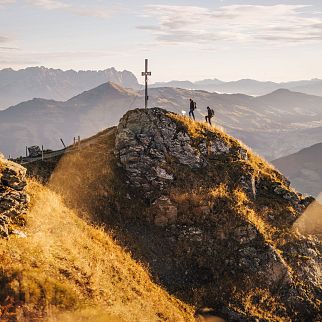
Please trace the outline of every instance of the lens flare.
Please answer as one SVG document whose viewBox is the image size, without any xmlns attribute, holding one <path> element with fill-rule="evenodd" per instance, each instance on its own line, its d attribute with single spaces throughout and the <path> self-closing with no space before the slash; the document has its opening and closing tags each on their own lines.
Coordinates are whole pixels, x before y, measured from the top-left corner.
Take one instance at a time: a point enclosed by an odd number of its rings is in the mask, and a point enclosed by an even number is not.
<svg viewBox="0 0 322 322">
<path fill-rule="evenodd" d="M 322 192 L 317 199 L 307 208 L 303 214 L 294 224 L 294 228 L 298 230 L 301 233 L 305 235 L 315 235 L 319 237 L 319 239 L 322 239 Z"/>
</svg>

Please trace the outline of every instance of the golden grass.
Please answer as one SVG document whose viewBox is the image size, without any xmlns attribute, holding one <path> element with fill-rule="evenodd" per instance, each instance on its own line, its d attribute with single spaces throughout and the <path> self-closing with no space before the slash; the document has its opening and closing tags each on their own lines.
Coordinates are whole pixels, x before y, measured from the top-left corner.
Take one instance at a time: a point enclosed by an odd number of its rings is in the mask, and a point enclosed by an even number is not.
<svg viewBox="0 0 322 322">
<path fill-rule="evenodd" d="M 73 313 L 64 313 L 64 321 L 102 321 L 101 316 L 110 316 L 119 321 L 192 321 L 193 308 L 189 307 L 167 293 L 152 282 L 149 275 L 141 265 L 133 260 L 129 254 L 124 252 L 103 230 L 92 226 L 80 219 L 77 214 L 64 206 L 59 196 L 53 192 L 34 182 L 29 182 L 28 192 L 31 196 L 32 203 L 26 230 L 28 238 L 24 239 L 12 238 L 8 240 L 0 240 L 0 298 L 3 305 L 0 309 L 0 317 L 5 321 L 4 313 L 5 305 L 10 306 L 10 302 L 21 305 L 19 311 L 7 310 L 7 314 L 18 314 L 21 320 L 29 321 L 31 316 L 43 316 L 50 317 L 50 321 L 63 321 L 59 317 L 62 311 L 77 311 Z M 97 314 L 96 309 L 103 313 Z"/>
<path fill-rule="evenodd" d="M 265 321 L 276 322 L 289 322 L 293 321 L 289 318 L 287 316 L 286 310 L 283 304 L 271 294 L 269 290 L 263 289 L 254 289 L 249 292 L 242 295 L 241 300 L 243 302 L 246 313 L 254 318 L 264 319 Z"/>
<path fill-rule="evenodd" d="M 252 224 L 259 231 L 261 235 L 265 238 L 266 242 L 272 242 L 272 237 L 276 230 L 275 228 L 271 226 L 252 209 L 250 207 L 250 203 L 248 198 L 244 191 L 240 189 L 235 189 L 233 192 L 233 197 L 235 201 L 235 205 L 234 205 L 236 213 L 242 216 Z"/>
<path fill-rule="evenodd" d="M 271 180 L 281 183 L 284 188 L 285 186 L 283 180 L 281 180 L 281 176 L 275 168 L 268 162 L 263 158 L 256 153 L 242 142 L 232 137 L 220 128 L 214 126 L 210 126 L 207 122 L 193 121 L 189 117 L 168 112 L 170 113 L 166 114 L 172 119 L 176 121 L 183 125 L 188 132 L 192 138 L 198 139 L 209 139 L 209 134 L 215 135 L 232 147 L 241 147 L 248 152 L 248 159 L 246 163 L 250 165 L 257 172 L 268 177 Z"/>
<path fill-rule="evenodd" d="M 168 112 L 167 115 L 169 117 L 173 120 L 182 124 L 185 128 L 192 138 L 207 138 L 207 135 L 209 132 L 218 135 L 225 141 L 229 143 L 230 142 L 236 142 L 238 141 L 234 139 L 228 135 L 223 131 L 217 127 L 211 126 L 208 123 L 199 121 L 195 121 L 186 116 L 180 115 L 173 113 Z"/>
</svg>

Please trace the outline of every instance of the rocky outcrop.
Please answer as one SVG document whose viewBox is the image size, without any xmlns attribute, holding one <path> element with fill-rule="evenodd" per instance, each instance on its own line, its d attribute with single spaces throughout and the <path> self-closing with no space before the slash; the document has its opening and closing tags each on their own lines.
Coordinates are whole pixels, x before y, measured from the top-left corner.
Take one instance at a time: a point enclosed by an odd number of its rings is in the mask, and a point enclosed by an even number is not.
<svg viewBox="0 0 322 322">
<path fill-rule="evenodd" d="M 15 225 L 23 223 L 23 215 L 27 212 L 29 200 L 29 197 L 25 191 L 26 183 L 26 169 L 23 167 L 13 162 L 7 160 L 2 156 L 0 154 L 0 237 L 8 237 L 10 233 L 14 233 L 21 235 L 19 231 L 15 229 Z"/>
<path fill-rule="evenodd" d="M 131 227 L 132 213 L 136 213 L 134 225 L 150 225 L 150 230 L 138 231 L 129 230 L 133 237 L 130 247 L 145 249 L 143 259 L 147 261 L 154 275 L 172 291 L 186 300 L 197 299 L 192 304 L 216 307 L 232 321 L 253 321 L 246 309 L 261 304 L 261 291 L 265 292 L 267 300 L 278 301 L 278 307 L 269 308 L 271 315 L 277 319 L 297 321 L 319 321 L 319 303 L 316 299 L 322 295 L 319 283 L 321 262 L 321 243 L 316 239 L 309 240 L 293 231 L 292 226 L 313 199 L 305 198 L 291 188 L 288 180 L 264 161 L 255 156 L 236 140 L 217 130 L 155 107 L 155 109 L 129 111 L 122 119 L 117 129 L 114 153 L 132 204 L 120 202 L 119 210 L 123 217 L 128 215 L 125 227 Z M 244 314 L 236 313 L 232 307 Z"/>
<path fill-rule="evenodd" d="M 198 149 L 194 148 L 191 143 L 191 139 L 188 134 L 180 130 L 172 120 L 164 114 L 162 110 L 154 109 L 143 112 L 139 110 L 125 115 L 120 122 L 118 129 L 118 134 L 116 138 L 115 153 L 122 167 L 126 168 L 131 185 L 135 188 L 143 189 L 146 194 L 150 195 L 156 190 L 163 191 L 174 179 L 173 175 L 168 173 L 169 156 L 180 164 L 187 166 L 192 169 L 200 169 L 206 165 L 205 159 Z"/>
</svg>

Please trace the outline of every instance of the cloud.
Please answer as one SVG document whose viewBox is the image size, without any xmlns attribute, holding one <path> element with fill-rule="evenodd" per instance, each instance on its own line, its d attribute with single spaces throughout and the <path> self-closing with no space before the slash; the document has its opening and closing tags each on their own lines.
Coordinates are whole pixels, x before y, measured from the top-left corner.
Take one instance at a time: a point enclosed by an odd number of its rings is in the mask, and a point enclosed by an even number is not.
<svg viewBox="0 0 322 322">
<path fill-rule="evenodd" d="M 10 4 L 15 2 L 15 0 L 0 0 L 0 6 L 3 5 Z"/>
<path fill-rule="evenodd" d="M 0 0 L 0 10 L 3 6 L 4 7 L 9 4 L 15 3 L 17 1 L 13 0 Z"/>
<path fill-rule="evenodd" d="M 27 2 L 37 7 L 39 7 L 45 10 L 52 10 L 65 8 L 69 8 L 70 6 L 70 5 L 64 2 L 55 0 L 28 0 Z"/>
<path fill-rule="evenodd" d="M 317 17 L 303 15 L 303 10 L 309 8 L 309 6 L 303 5 L 280 5 L 263 6 L 257 5 L 237 5 L 223 6 L 214 10 L 205 7 L 193 6 L 153 5 L 149 5 L 145 7 L 144 17 L 158 20 L 156 24 L 138 26 L 137 28 L 150 32 L 159 43 L 174 44 L 208 45 L 215 42 L 260 42 L 272 44 L 299 43 L 317 41 L 322 41 L 322 19 Z"/>
<path fill-rule="evenodd" d="M 0 36 L 0 44 L 3 43 L 11 42 L 9 41 L 11 40 L 8 36 L 0 35 Z"/>
<path fill-rule="evenodd" d="M 9 51 L 14 50 L 19 50 L 19 48 L 15 47 L 8 47 L 0 46 L 0 50 L 4 50 L 8 51 L 11 50 Z"/>
<path fill-rule="evenodd" d="M 65 65 L 69 68 L 71 62 L 84 63 L 96 61 L 99 59 L 106 59 L 112 56 L 118 56 L 121 54 L 117 51 L 62 51 L 52 52 L 42 51 L 44 52 L 33 51 L 13 50 L 9 52 L 6 50 L 2 51 L 0 46 L 0 68 L 11 67 L 21 67 L 31 65 Z"/>
<path fill-rule="evenodd" d="M 44 10 L 64 10 L 78 16 L 92 17 L 104 19 L 108 18 L 120 9 L 120 7 L 115 5 L 109 5 L 108 7 L 104 5 L 97 5 L 93 4 L 87 5 L 73 5 L 65 1 L 53 0 L 27 0 L 28 3 Z"/>
</svg>

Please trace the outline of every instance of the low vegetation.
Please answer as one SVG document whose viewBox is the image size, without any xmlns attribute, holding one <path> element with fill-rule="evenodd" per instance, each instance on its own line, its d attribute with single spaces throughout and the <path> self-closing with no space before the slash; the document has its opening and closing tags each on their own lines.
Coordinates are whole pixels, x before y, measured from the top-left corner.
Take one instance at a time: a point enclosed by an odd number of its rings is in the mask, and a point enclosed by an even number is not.
<svg viewBox="0 0 322 322">
<path fill-rule="evenodd" d="M 83 220 L 76 213 L 65 206 L 59 196 L 36 182 L 30 181 L 28 189 L 32 202 L 27 224 L 25 228 L 28 238 L 22 238 L 12 237 L 8 240 L 0 239 L 0 321 L 35 321 L 41 318 L 50 321 L 146 321 L 192 321 L 192 315 L 193 309 L 168 294 L 152 282 L 147 271 L 109 237 L 102 229 L 94 227 Z"/>
</svg>

